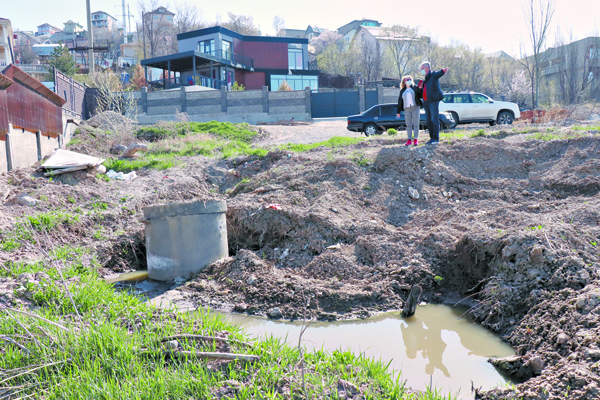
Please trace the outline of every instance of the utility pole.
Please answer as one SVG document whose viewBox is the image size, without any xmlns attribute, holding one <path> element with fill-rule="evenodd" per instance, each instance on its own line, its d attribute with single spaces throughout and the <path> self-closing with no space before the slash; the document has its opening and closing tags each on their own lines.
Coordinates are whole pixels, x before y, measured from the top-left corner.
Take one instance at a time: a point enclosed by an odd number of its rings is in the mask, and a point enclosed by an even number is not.
<svg viewBox="0 0 600 400">
<path fill-rule="evenodd" d="M 87 16 L 88 38 L 88 57 L 89 71 L 89 75 L 94 75 L 94 69 L 93 38 L 93 34 L 91 18 L 91 13 L 90 0 L 86 0 L 87 12 Z"/>
<path fill-rule="evenodd" d="M 122 0 L 122 6 L 123 20 L 124 38 L 124 43 L 128 43 L 127 32 L 126 11 L 125 13 L 125 0 Z"/>
<path fill-rule="evenodd" d="M 127 4 L 127 14 L 128 18 L 129 28 L 131 31 L 131 23 L 130 19 L 131 15 L 129 9 L 129 4 Z M 139 36 L 138 39 L 139 41 Z"/>
<path fill-rule="evenodd" d="M 142 25 L 143 45 L 143 54 L 145 60 L 146 58 L 146 49 L 145 30 L 145 26 L 144 11 L 142 11 Z M 144 66 L 144 72 L 146 84 L 148 81 L 147 66 Z"/>
</svg>

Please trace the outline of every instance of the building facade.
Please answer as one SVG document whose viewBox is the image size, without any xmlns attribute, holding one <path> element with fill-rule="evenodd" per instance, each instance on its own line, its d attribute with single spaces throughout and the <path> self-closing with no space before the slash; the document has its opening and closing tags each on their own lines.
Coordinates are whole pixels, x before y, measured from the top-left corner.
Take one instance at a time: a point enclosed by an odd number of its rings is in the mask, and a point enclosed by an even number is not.
<svg viewBox="0 0 600 400">
<path fill-rule="evenodd" d="M 65 21 L 64 26 L 63 33 L 68 34 L 73 34 L 81 32 L 85 31 L 84 30 L 83 26 L 71 20 L 70 20 L 66 22 Z"/>
<path fill-rule="evenodd" d="M 91 15 L 92 28 L 103 28 L 108 30 L 113 31 L 117 29 L 117 20 L 109 14 L 103 11 L 95 11 Z"/>
<path fill-rule="evenodd" d="M 143 65 L 168 71 L 166 76 L 171 77 L 173 72 L 179 73 L 179 80 L 170 78 L 170 84 L 189 85 L 196 84 L 216 88 L 224 86 L 231 89 L 236 82 L 248 89 L 260 89 L 265 85 L 271 90 L 277 90 L 285 80 L 293 90 L 302 90 L 307 87 L 318 89 L 318 72 L 308 70 L 308 39 L 302 38 L 245 36 L 219 26 L 178 34 L 177 36 L 179 53 L 141 61 Z"/>
<path fill-rule="evenodd" d="M 61 29 L 47 23 L 46 23 L 37 27 L 36 37 L 37 36 L 49 36 L 62 31 L 61 30 Z"/>
<path fill-rule="evenodd" d="M 0 66 L 4 67 L 10 64 L 15 62 L 14 57 L 14 35 L 12 29 L 11 21 L 7 19 L 1 18 L 0 19 Z"/>
</svg>

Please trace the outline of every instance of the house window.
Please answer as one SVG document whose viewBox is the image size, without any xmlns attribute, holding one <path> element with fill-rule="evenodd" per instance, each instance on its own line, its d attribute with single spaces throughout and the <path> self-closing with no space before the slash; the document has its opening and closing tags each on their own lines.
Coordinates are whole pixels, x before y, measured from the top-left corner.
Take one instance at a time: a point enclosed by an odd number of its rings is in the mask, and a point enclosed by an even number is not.
<svg viewBox="0 0 600 400">
<path fill-rule="evenodd" d="M 314 90 L 318 89 L 318 76 L 288 75 L 271 75 L 271 90 L 276 92 L 284 80 L 288 83 L 293 90 L 304 90 L 306 86 Z"/>
<path fill-rule="evenodd" d="M 215 50 L 214 43 L 214 38 L 210 40 L 200 41 L 199 44 L 199 52 L 211 55 L 215 55 L 214 50 Z"/>
<path fill-rule="evenodd" d="M 222 56 L 223 58 L 231 61 L 232 59 L 232 43 L 224 40 L 222 42 L 223 55 Z"/>
<path fill-rule="evenodd" d="M 301 49 L 288 49 L 288 53 L 289 69 L 292 70 L 300 70 L 304 69 L 303 64 L 303 53 Z"/>
</svg>

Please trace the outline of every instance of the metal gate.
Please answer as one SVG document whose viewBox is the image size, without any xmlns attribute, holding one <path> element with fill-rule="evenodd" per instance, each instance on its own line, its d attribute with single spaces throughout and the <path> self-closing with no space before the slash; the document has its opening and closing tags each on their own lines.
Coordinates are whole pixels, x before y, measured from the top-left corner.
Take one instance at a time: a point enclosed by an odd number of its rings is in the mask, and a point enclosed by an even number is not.
<svg viewBox="0 0 600 400">
<path fill-rule="evenodd" d="M 68 76 L 55 69 L 54 71 L 55 89 L 54 88 L 55 93 L 62 97 L 67 101 L 62 108 L 68 115 L 78 118 L 85 117 L 86 112 L 85 107 L 85 98 L 86 86 L 81 84 Z"/>
<path fill-rule="evenodd" d="M 378 104 L 378 92 L 376 88 L 374 89 L 365 89 L 365 109 L 367 110 L 373 106 Z"/>
<path fill-rule="evenodd" d="M 358 114 L 360 113 L 359 95 L 358 90 L 319 89 L 311 92 L 311 113 L 313 118 L 342 117 Z"/>
</svg>

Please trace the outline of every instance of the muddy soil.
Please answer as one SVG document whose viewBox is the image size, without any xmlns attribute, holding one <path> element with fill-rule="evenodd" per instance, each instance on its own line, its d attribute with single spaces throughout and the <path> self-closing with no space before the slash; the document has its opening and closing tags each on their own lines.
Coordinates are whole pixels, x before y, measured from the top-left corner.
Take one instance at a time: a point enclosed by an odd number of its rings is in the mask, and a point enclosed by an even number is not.
<svg viewBox="0 0 600 400">
<path fill-rule="evenodd" d="M 423 287 L 422 301 L 468 304 L 476 321 L 502 335 L 516 348 L 519 356 L 498 366 L 523 378 L 517 392 L 503 388 L 482 395 L 486 398 L 557 398 L 590 399 L 599 397 L 600 319 L 600 263 L 597 245 L 600 241 L 600 137 L 591 127 L 589 133 L 575 139 L 542 141 L 511 133 L 460 140 L 436 146 L 403 147 L 404 138 L 377 137 L 342 149 L 319 148 L 303 153 L 274 150 L 264 158 L 250 157 L 222 160 L 194 157 L 186 158 L 182 166 L 163 171 L 138 171 L 139 178 L 131 182 L 104 181 L 91 174 L 77 173 L 50 181 L 29 168 L 0 175 L 0 194 L 6 194 L 5 205 L 0 208 L 0 223 L 4 235 L 25 215 L 60 210 L 79 215 L 78 221 L 61 224 L 46 236 L 55 244 L 81 246 L 93 249 L 105 275 L 145 268 L 144 225 L 139 221 L 144 206 L 215 198 L 226 200 L 230 256 L 211 265 L 178 289 L 186 302 L 217 309 L 289 319 L 314 318 L 328 320 L 362 317 L 402 307 L 412 284 Z M 5 267 L 11 261 L 40 260 L 40 247 L 26 242 L 17 251 L 0 253 Z M 17 198 L 26 193 L 39 201 L 34 207 L 18 205 Z"/>
</svg>

